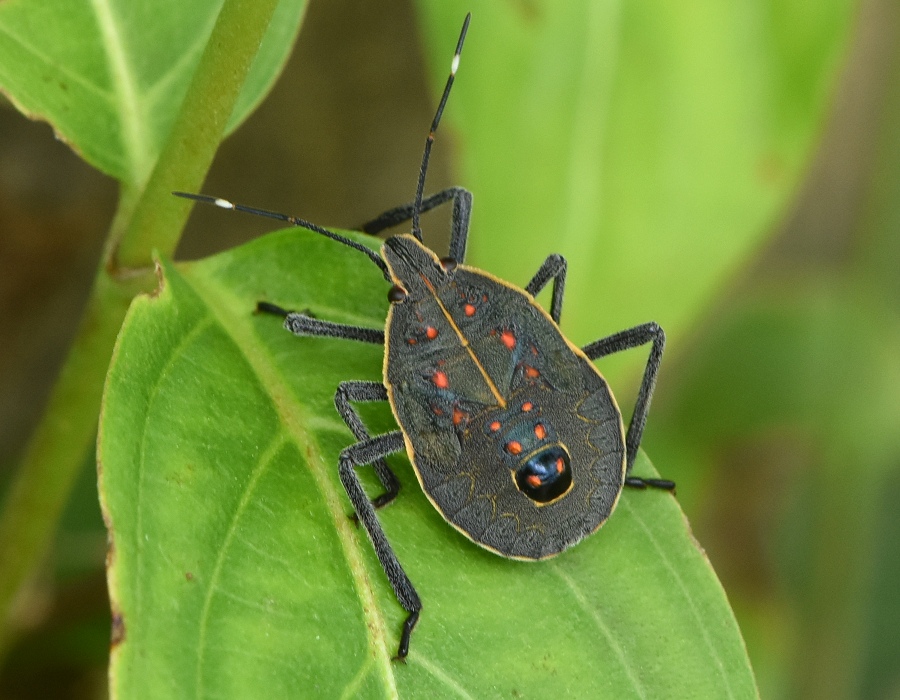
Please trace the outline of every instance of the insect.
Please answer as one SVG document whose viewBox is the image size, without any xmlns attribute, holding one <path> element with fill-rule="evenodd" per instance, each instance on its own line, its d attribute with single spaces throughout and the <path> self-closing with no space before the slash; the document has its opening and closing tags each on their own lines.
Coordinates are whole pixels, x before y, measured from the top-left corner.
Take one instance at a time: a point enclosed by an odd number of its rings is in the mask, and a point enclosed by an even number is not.
<svg viewBox="0 0 900 700">
<path fill-rule="evenodd" d="M 404 660 L 423 605 L 380 526 L 376 511 L 398 496 L 400 484 L 384 457 L 406 450 L 425 495 L 451 525 L 477 544 L 502 556 L 522 560 L 540 560 L 559 554 L 602 526 L 614 509 L 623 487 L 675 489 L 672 481 L 630 475 L 641 439 L 665 343 L 664 331 L 654 322 L 640 325 L 577 348 L 559 330 L 567 265 L 562 255 L 550 254 L 523 290 L 464 264 L 472 200 L 470 192 L 457 186 L 424 198 L 425 177 L 434 138 L 453 83 L 470 19 L 467 14 L 454 53 L 451 70 L 427 138 L 414 202 L 392 209 L 360 228 L 372 234 L 412 220 L 412 233 L 387 238 L 380 255 L 353 240 L 304 220 L 203 195 L 175 194 L 229 209 L 267 216 L 315 231 L 366 254 L 390 283 L 390 308 L 384 330 L 339 324 L 284 309 L 270 302 L 259 302 L 257 310 L 284 317 L 284 326 L 297 336 L 325 336 L 385 345 L 384 382 L 344 381 L 335 394 L 336 409 L 359 442 L 341 451 L 338 472 L 358 519 L 365 528 L 398 601 L 407 613 L 395 659 Z M 627 432 L 617 402 L 592 360 L 648 343 L 653 344 Z M 441 259 L 423 244 L 419 215 L 452 200 L 453 210 L 449 256 Z M 388 401 L 401 429 L 372 437 L 352 403 Z M 371 464 L 385 491 L 370 501 L 355 470 Z M 536 304 L 534 297 L 552 281 L 552 296 L 549 314 Z"/>
</svg>

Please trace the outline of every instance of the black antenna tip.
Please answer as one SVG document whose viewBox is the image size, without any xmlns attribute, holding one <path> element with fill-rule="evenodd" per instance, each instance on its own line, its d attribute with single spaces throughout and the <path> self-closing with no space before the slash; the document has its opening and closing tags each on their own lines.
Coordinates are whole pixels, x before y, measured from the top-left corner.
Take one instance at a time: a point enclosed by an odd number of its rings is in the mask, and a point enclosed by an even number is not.
<svg viewBox="0 0 900 700">
<path fill-rule="evenodd" d="M 465 18 L 457 43 L 452 62 L 451 75 L 455 75 L 457 69 L 459 64 L 460 57 L 467 33 L 471 18 L 471 13 L 468 13 Z"/>
<path fill-rule="evenodd" d="M 459 39 L 457 45 L 456 53 L 459 54 L 461 51 L 471 19 L 471 11 L 466 16 L 462 27 Z"/>
</svg>

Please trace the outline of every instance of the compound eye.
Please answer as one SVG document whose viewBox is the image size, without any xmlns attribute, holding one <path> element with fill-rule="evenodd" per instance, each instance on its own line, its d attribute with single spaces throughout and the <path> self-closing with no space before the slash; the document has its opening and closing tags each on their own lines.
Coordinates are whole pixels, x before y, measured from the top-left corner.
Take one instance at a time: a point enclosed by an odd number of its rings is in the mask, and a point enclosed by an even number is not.
<svg viewBox="0 0 900 700">
<path fill-rule="evenodd" d="M 387 297 L 390 303 L 399 303 L 404 301 L 407 297 L 407 292 L 402 288 L 396 285 L 393 285 L 388 292 Z"/>
<path fill-rule="evenodd" d="M 440 259 L 441 265 L 445 271 L 449 273 L 456 269 L 458 262 L 454 258 L 450 257 L 445 257 Z"/>
<path fill-rule="evenodd" d="M 562 496 L 572 487 L 572 476 L 569 455 L 563 447 L 557 444 L 548 447 L 535 454 L 519 467 L 515 474 L 517 488 L 532 500 L 539 504 L 546 504 Z"/>
</svg>

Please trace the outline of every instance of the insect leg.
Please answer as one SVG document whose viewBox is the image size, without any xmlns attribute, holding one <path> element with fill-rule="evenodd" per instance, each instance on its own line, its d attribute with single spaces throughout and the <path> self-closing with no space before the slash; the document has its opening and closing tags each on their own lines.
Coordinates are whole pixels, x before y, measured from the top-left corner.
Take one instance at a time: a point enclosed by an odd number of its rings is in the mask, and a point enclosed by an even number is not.
<svg viewBox="0 0 900 700">
<path fill-rule="evenodd" d="M 626 436 L 627 474 L 631 472 L 644 429 L 665 343 L 665 333 L 658 324 L 651 322 L 614 334 L 586 345 L 582 350 L 591 360 L 652 342 L 652 346 L 633 413 Z M 641 488 L 648 486 L 670 490 L 674 490 L 675 483 L 667 480 L 648 479 L 626 476 L 626 485 Z"/>
<path fill-rule="evenodd" d="M 359 414 L 350 402 L 379 402 L 388 400 L 386 388 L 380 382 L 362 381 L 347 381 L 340 384 L 334 398 L 336 408 L 341 417 L 353 433 L 357 440 L 364 441 L 371 437 Z M 389 504 L 399 493 L 400 483 L 383 458 L 380 458 L 371 463 L 385 491 L 379 496 L 372 500 L 373 507 L 377 509 Z"/>
<path fill-rule="evenodd" d="M 553 285 L 550 315 L 557 324 L 560 322 L 567 268 L 567 262 L 564 257 L 558 254 L 550 254 L 525 288 L 525 290 L 534 297 L 544 288 L 549 281 L 553 278 Z"/>
<path fill-rule="evenodd" d="M 424 213 L 452 199 L 453 203 L 453 210 L 451 222 L 451 241 L 449 251 L 449 257 L 460 263 L 464 262 L 472 203 L 472 194 L 462 187 L 451 187 L 434 194 L 423 200 L 421 205 L 420 212 Z M 378 217 L 357 228 L 367 233 L 374 234 L 412 219 L 415 202 L 411 202 L 394 208 L 382 214 Z"/>
<path fill-rule="evenodd" d="M 403 660 L 408 655 L 410 637 L 419 617 L 422 604 L 416 591 L 399 562 L 379 523 L 374 507 L 364 492 L 355 470 L 357 466 L 369 464 L 387 455 L 404 449 L 404 438 L 399 430 L 362 441 L 343 450 L 339 460 L 339 476 L 358 517 L 365 527 L 383 569 L 401 606 L 409 613 L 404 623 L 396 659 Z"/>
<path fill-rule="evenodd" d="M 257 305 L 257 311 L 280 316 L 284 318 L 284 327 L 297 336 L 307 336 L 330 337 L 384 345 L 384 330 L 347 325 L 316 319 L 307 314 L 289 311 L 268 302 L 260 301 Z"/>
<path fill-rule="evenodd" d="M 623 485 L 634 488 L 643 489 L 648 487 L 652 487 L 671 491 L 675 491 L 675 484 L 672 480 L 651 478 L 644 478 L 632 476 L 627 476 Z"/>
</svg>

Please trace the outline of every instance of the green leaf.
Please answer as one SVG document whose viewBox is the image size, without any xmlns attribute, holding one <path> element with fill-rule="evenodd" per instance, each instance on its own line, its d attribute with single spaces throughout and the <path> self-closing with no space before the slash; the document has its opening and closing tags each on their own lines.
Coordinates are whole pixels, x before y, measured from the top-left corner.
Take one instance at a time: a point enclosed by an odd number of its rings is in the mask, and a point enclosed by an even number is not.
<svg viewBox="0 0 900 700">
<path fill-rule="evenodd" d="M 88 448 L 94 443 L 103 382 L 118 331 L 134 294 L 153 289 L 152 250 L 174 251 L 189 209 L 187 202 L 175 200 L 170 194 L 176 183 L 187 190 L 199 187 L 253 62 L 278 7 L 278 0 L 226 0 L 219 12 L 193 79 L 191 95 L 173 106 L 164 148 L 150 163 L 132 159 L 121 183 L 121 196 L 79 330 L 48 401 L 44 415 L 33 434 L 0 511 L 0 617 L 10 624 L 0 626 L 0 655 L 14 625 L 9 609 L 42 559 Z M 96 137 L 94 145 L 117 142 L 113 127 L 103 119 L 108 95 L 75 78 L 88 66 L 95 77 L 103 73 L 88 49 L 98 37 L 89 12 L 80 12 L 77 3 L 50 7 L 44 2 L 0 4 L 0 54 L 10 61 L 0 60 L 0 73 L 33 97 L 43 97 L 73 124 L 79 124 Z M 117 12 L 102 0 L 91 5 L 100 22 L 117 76 L 129 99 L 137 99 L 133 80 L 143 73 L 131 70 L 120 30 L 127 28 L 140 37 L 160 38 L 154 34 L 171 3 L 120 3 Z M 130 140 L 133 134 L 118 134 L 132 156 L 147 145 L 145 141 Z M 124 110 L 132 126 L 142 124 L 146 113 Z M 140 53 L 131 55 L 139 68 L 154 63 L 136 60 Z M 50 46 L 43 54 L 37 47 L 49 40 Z M 55 71 L 65 73 L 65 80 L 54 80 Z M 135 40 L 127 48 L 148 48 Z M 33 80 L 43 74 L 45 86 Z M 67 103 L 70 88 L 76 100 Z M 154 173 L 144 180 L 151 165 Z M 131 108 L 139 102 L 126 101 Z"/>
<path fill-rule="evenodd" d="M 381 378 L 382 348 L 344 341 L 290 336 L 276 317 L 252 313 L 260 298 L 336 321 L 378 327 L 385 321 L 387 287 L 378 270 L 359 254 L 313 234 L 293 228 L 198 263 L 162 266 L 159 294 L 136 298 L 121 333 L 107 382 L 100 433 L 101 495 L 111 538 L 109 580 L 116 629 L 111 666 L 112 692 L 116 697 L 254 697 L 262 687 L 272 697 L 654 697 L 753 698 L 757 694 L 743 643 L 722 589 L 671 494 L 627 491 L 608 524 L 597 534 L 553 560 L 531 564 L 503 559 L 477 547 L 447 524 L 425 498 L 405 456 L 389 459 L 403 485 L 399 499 L 379 513 L 387 535 L 425 603 L 406 664 L 392 663 L 404 617 L 365 535 L 346 517 L 351 510 L 337 476 L 337 453 L 354 440 L 333 409 L 332 397 L 340 380 Z M 376 434 L 393 428 L 389 408 L 365 406 L 365 419 Z M 656 473 L 642 456 L 637 473 Z"/>
<path fill-rule="evenodd" d="M 25 114 L 48 121 L 59 135 L 95 167 L 122 181 L 142 184 L 151 170 L 171 128 L 220 9 L 223 0 L 166 1 L 138 3 L 127 0 L 72 0 L 62 3 L 51 0 L 12 0 L 0 4 L 0 87 Z M 269 90 L 289 52 L 305 5 L 304 0 L 281 0 L 229 122 L 229 132 L 241 123 Z"/>
<path fill-rule="evenodd" d="M 570 259 L 567 291 L 584 302 L 564 312 L 563 326 L 580 343 L 650 320 L 659 321 L 676 343 L 709 304 L 716 292 L 769 232 L 797 187 L 820 129 L 847 38 L 855 3 L 851 0 L 812 4 L 798 0 L 734 4 L 703 0 L 686 5 L 637 0 L 628 2 L 550 1 L 479 3 L 474 9 L 468 0 L 420 0 L 433 86 L 443 86 L 459 26 L 468 8 L 474 14 L 445 120 L 452 140 L 459 144 L 462 156 L 457 183 L 474 191 L 472 262 L 522 284 L 551 250 Z"/>
</svg>

